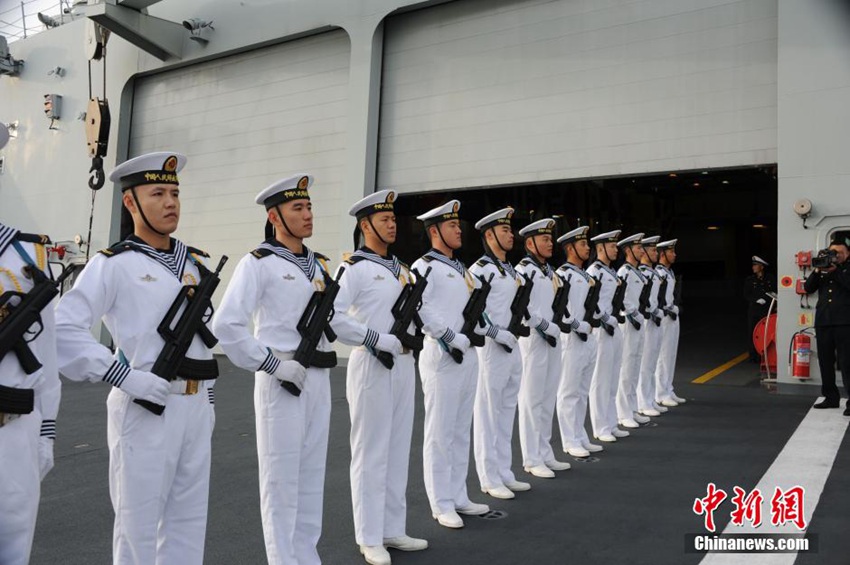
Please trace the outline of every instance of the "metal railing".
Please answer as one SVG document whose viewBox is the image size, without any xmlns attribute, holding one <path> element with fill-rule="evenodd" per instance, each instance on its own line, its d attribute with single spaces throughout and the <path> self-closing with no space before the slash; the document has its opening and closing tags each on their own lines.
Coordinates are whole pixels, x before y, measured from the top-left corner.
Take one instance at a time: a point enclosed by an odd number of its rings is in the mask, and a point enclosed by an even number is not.
<svg viewBox="0 0 850 565">
<path fill-rule="evenodd" d="M 55 26 L 49 26 L 39 20 L 39 14 L 46 15 L 56 21 L 58 25 L 71 21 L 75 17 L 71 14 L 73 1 L 69 0 L 19 0 L 15 2 L 0 2 L 3 9 L 0 13 L 0 35 L 4 35 L 9 43 L 34 35 Z"/>
</svg>

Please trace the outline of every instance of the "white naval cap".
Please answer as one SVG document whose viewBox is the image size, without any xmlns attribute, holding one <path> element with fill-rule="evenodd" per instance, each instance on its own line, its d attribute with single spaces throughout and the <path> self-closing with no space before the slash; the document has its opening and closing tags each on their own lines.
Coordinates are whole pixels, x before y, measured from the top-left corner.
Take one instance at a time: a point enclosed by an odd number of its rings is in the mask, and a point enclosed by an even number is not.
<svg viewBox="0 0 850 565">
<path fill-rule="evenodd" d="M 187 159 L 184 155 L 172 152 L 154 152 L 132 158 L 117 166 L 110 174 L 109 180 L 113 182 L 119 182 L 121 192 L 136 186 L 148 184 L 168 184 L 179 185 L 177 174 L 186 166 Z"/>
<path fill-rule="evenodd" d="M 530 237 L 547 234 L 553 235 L 556 223 L 554 219 L 548 218 L 544 218 L 528 225 L 519 230 L 519 235 L 525 237 Z"/>
<path fill-rule="evenodd" d="M 446 203 L 423 214 L 416 216 L 418 220 L 423 221 L 425 227 L 438 224 L 442 222 L 455 219 L 459 219 L 460 202 L 457 200 L 451 200 Z"/>
<path fill-rule="evenodd" d="M 395 192 L 389 189 L 385 189 L 374 193 L 367 196 L 355 203 L 349 210 L 349 215 L 354 216 L 359 220 L 366 217 L 379 212 L 391 212 L 394 210 Z"/>
<path fill-rule="evenodd" d="M 564 245 L 578 241 L 587 239 L 587 233 L 589 230 L 589 226 L 581 226 L 569 232 L 568 232 L 561 236 L 557 239 L 557 243 Z"/>
<path fill-rule="evenodd" d="M 2 149 L 8 142 L 10 135 L 9 136 L 8 126 L 4 123 L 0 121 L 0 149 Z"/>
<path fill-rule="evenodd" d="M 658 243 L 656 247 L 659 249 L 663 249 L 672 248 L 676 245 L 678 240 L 676 239 L 673 239 L 669 240 Z"/>
<path fill-rule="evenodd" d="M 627 245 L 642 244 L 642 239 L 644 235 L 643 233 L 636 233 L 621 240 L 617 243 L 618 247 L 622 247 Z"/>
<path fill-rule="evenodd" d="M 276 181 L 257 194 L 255 201 L 257 204 L 262 205 L 267 209 L 289 201 L 300 199 L 310 199 L 308 191 L 314 180 L 313 176 L 308 174 L 302 173 Z"/>
<path fill-rule="evenodd" d="M 641 243 L 645 246 L 655 246 L 660 240 L 660 236 L 656 235 L 657 236 L 645 237 L 641 240 Z"/>
<path fill-rule="evenodd" d="M 769 266 L 768 262 L 761 258 L 755 255 L 753 256 L 752 257 L 752 263 L 756 264 L 760 264 L 764 266 Z"/>
<path fill-rule="evenodd" d="M 515 210 L 511 207 L 507 207 L 490 214 L 479 220 L 475 225 L 475 230 L 484 231 L 492 227 L 499 225 L 504 225 L 511 226 L 511 220 Z"/>
<path fill-rule="evenodd" d="M 614 230 L 600 234 L 599 234 L 590 239 L 591 242 L 598 243 L 605 243 L 612 242 L 616 243 L 622 230 Z"/>
</svg>

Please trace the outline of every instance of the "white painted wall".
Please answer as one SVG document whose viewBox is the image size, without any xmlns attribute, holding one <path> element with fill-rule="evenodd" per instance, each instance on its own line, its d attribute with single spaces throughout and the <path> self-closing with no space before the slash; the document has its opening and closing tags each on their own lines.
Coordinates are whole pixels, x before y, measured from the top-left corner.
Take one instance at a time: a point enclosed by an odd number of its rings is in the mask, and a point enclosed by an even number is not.
<svg viewBox="0 0 850 565">
<path fill-rule="evenodd" d="M 686 169 L 732 166 L 776 162 L 776 0 L 622 1 L 469 0 L 393 17 L 387 20 L 378 185 L 413 191 Z"/>
<path fill-rule="evenodd" d="M 182 226 L 176 235 L 188 243 L 234 259 L 225 267 L 223 285 L 227 281 L 239 258 L 262 242 L 266 211 L 254 203 L 255 194 L 276 180 L 305 172 L 314 175 L 316 181 L 311 190 L 316 232 L 307 244 L 316 250 L 336 251 L 342 229 L 338 218 L 348 210 L 348 203 L 342 201 L 346 149 L 348 84 L 350 49 L 346 32 L 338 30 L 139 79 L 136 86 L 131 131 L 130 154 L 134 156 L 152 151 L 169 149 L 186 153 L 189 162 L 181 175 Z"/>
<path fill-rule="evenodd" d="M 779 204 L 778 219 L 780 225 L 778 247 L 779 275 L 799 276 L 793 264 L 795 251 L 821 248 L 828 244 L 828 234 L 836 228 L 850 226 L 850 93 L 850 5 L 842 0 L 813 0 L 806 2 L 779 0 L 778 121 Z M 787 367 L 787 349 L 792 333 L 800 328 L 798 300 L 791 289 L 780 289 L 781 304 L 778 336 L 781 383 L 792 383 Z M 792 211 L 793 202 L 802 196 L 813 201 L 814 215 L 808 222 L 810 229 L 804 230 L 801 222 Z M 812 363 L 813 381 L 818 383 L 818 366 L 813 356 Z"/>
</svg>

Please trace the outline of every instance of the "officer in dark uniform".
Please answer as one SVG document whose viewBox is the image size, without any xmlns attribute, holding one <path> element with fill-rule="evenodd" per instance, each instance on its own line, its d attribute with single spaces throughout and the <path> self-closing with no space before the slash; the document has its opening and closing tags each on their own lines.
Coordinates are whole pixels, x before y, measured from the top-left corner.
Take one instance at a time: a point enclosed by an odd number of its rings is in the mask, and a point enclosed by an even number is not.
<svg viewBox="0 0 850 565">
<path fill-rule="evenodd" d="M 771 300 L 767 293 L 776 291 L 774 279 L 766 275 L 767 261 L 755 255 L 752 258 L 752 275 L 745 279 L 745 298 L 748 304 L 747 316 L 748 320 L 748 337 L 750 356 L 750 362 L 760 362 L 760 356 L 755 349 L 752 337 L 754 329 L 761 319 L 767 316 Z"/>
<path fill-rule="evenodd" d="M 822 383 L 822 392 L 824 400 L 815 404 L 814 408 L 839 408 L 840 395 L 835 382 L 835 368 L 836 358 L 841 371 L 845 392 L 850 391 L 850 270 L 848 241 L 843 238 L 832 240 L 828 250 L 835 252 L 835 257 L 829 267 L 815 269 L 815 272 L 806 279 L 805 290 L 808 294 L 818 292 L 815 321 L 817 351 Z M 844 415 L 850 415 L 850 405 L 844 410 Z"/>
</svg>

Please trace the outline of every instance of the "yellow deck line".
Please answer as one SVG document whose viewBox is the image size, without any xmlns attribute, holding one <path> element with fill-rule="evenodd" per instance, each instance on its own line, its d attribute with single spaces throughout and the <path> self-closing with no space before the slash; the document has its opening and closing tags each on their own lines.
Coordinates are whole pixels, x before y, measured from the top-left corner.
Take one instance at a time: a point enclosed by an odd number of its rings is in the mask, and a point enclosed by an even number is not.
<svg viewBox="0 0 850 565">
<path fill-rule="evenodd" d="M 709 371 L 692 381 L 695 384 L 704 384 L 720 374 L 740 363 L 748 359 L 749 355 L 748 353 L 742 353 L 742 354 L 727 362 Z"/>
</svg>

